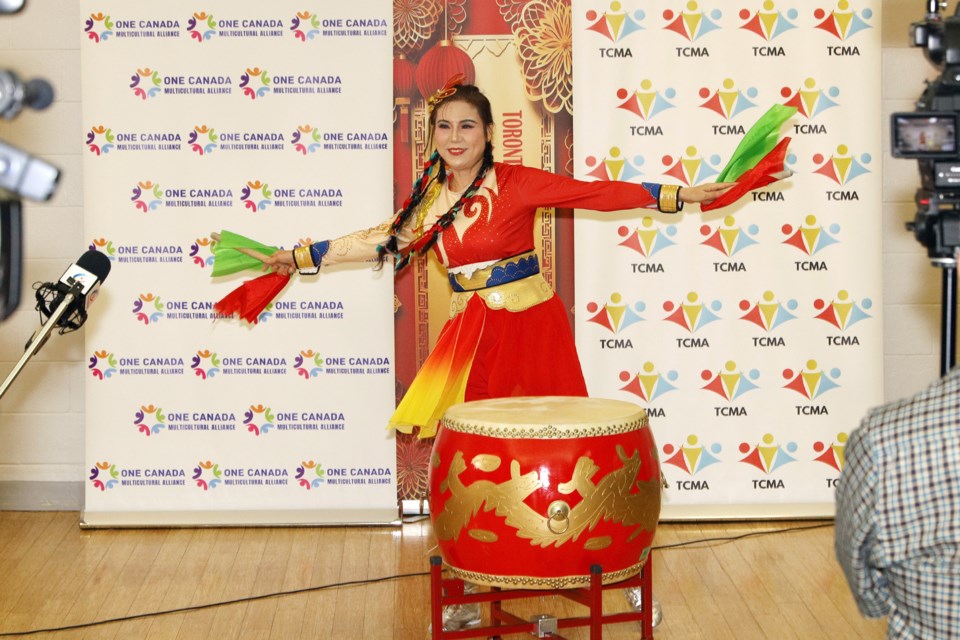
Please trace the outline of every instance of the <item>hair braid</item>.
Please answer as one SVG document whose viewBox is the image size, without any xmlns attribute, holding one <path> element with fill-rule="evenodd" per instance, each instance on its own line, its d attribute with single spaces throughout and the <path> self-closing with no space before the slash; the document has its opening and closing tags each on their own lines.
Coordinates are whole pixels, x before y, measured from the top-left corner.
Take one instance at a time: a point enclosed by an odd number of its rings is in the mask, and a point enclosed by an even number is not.
<svg viewBox="0 0 960 640">
<path fill-rule="evenodd" d="M 420 177 L 415 181 L 410 193 L 391 225 L 390 232 L 385 242 L 377 247 L 377 269 L 381 268 L 388 255 L 398 255 L 397 236 L 424 198 L 431 180 L 431 173 L 439 162 L 439 169 L 436 178 L 442 181 L 445 176 L 445 166 L 436 149 L 426 161 Z"/>
</svg>

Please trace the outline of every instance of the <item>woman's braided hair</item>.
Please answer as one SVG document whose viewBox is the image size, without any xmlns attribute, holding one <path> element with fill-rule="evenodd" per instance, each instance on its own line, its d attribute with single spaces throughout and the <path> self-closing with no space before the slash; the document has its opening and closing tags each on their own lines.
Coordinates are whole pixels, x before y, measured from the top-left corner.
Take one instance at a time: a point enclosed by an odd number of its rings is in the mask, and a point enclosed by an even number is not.
<svg viewBox="0 0 960 640">
<path fill-rule="evenodd" d="M 493 163 L 493 148 L 489 139 L 485 147 L 482 163 L 475 178 L 454 205 L 404 250 L 399 251 L 397 236 L 421 205 L 429 189 L 434 182 L 441 184 L 447 179 L 445 164 L 438 151 L 434 150 L 425 163 L 421 174 L 415 182 L 409 195 L 392 223 L 388 237 L 385 242 L 377 247 L 377 268 L 381 268 L 388 255 L 396 256 L 395 274 L 406 267 L 414 256 L 425 254 L 437 241 L 442 233 L 452 222 L 468 200 L 477 193 Z M 461 84 L 455 81 L 437 92 L 428 100 L 431 105 L 429 123 L 430 138 L 428 146 L 432 143 L 432 133 L 436 124 L 436 115 L 440 106 L 453 101 L 463 101 L 475 107 L 479 115 L 485 131 L 493 124 L 492 109 L 489 101 L 475 85 Z"/>
</svg>

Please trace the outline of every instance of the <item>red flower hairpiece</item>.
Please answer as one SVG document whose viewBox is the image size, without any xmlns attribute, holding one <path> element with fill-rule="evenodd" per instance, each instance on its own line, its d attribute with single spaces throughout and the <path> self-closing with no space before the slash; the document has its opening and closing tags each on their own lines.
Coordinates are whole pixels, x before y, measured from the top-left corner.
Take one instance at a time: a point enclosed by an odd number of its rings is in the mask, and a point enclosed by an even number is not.
<svg viewBox="0 0 960 640">
<path fill-rule="evenodd" d="M 465 82 L 466 77 L 463 73 L 459 73 L 450 78 L 444 86 L 436 91 L 426 100 L 432 109 L 434 107 L 445 99 L 455 94 L 458 87 Z"/>
</svg>

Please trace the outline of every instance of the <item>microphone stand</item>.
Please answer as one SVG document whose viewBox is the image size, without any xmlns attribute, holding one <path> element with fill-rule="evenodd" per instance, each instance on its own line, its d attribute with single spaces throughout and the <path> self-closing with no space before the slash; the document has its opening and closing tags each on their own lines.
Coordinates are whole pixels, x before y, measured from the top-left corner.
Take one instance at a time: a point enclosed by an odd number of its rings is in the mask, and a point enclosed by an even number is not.
<svg viewBox="0 0 960 640">
<path fill-rule="evenodd" d="M 0 399 L 4 395 L 31 357 L 36 354 L 43 345 L 58 322 L 74 301 L 79 297 L 82 287 L 81 283 L 75 283 L 65 295 L 63 299 L 51 315 L 48 320 L 34 336 L 27 346 L 25 352 L 11 372 L 0 386 Z"/>
</svg>

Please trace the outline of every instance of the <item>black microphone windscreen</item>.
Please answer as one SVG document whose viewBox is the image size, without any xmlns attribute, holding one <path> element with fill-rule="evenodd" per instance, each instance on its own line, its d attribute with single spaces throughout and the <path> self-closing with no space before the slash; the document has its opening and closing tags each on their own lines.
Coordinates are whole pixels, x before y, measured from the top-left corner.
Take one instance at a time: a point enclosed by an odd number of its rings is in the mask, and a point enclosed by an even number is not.
<svg viewBox="0 0 960 640">
<path fill-rule="evenodd" d="M 95 275 L 101 283 L 105 280 L 111 269 L 111 261 L 105 254 L 94 250 L 88 250 L 77 260 L 76 265 L 86 270 Z"/>
<path fill-rule="evenodd" d="M 54 90 L 50 83 L 42 79 L 36 78 L 28 81 L 24 87 L 24 103 L 31 108 L 37 110 L 41 110 L 50 106 L 54 99 Z"/>
</svg>

